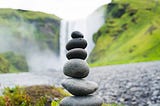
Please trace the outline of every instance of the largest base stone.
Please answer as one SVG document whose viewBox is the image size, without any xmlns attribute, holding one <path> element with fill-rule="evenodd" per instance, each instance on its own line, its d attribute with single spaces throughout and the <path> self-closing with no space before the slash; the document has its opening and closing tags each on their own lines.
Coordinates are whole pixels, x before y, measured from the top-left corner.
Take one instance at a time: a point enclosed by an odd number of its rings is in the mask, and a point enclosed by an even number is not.
<svg viewBox="0 0 160 106">
<path fill-rule="evenodd" d="M 86 96 L 74 96 L 66 97 L 60 102 L 60 106 L 101 106 L 103 102 L 103 100 L 98 96 L 93 95 L 90 95 Z"/>
</svg>

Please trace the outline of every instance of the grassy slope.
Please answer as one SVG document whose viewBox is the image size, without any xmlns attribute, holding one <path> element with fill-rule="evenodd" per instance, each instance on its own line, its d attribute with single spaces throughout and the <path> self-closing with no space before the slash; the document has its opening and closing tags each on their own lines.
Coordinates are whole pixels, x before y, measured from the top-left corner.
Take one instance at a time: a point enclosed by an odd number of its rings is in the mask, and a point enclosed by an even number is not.
<svg viewBox="0 0 160 106">
<path fill-rule="evenodd" d="M 21 87 L 17 86 L 13 88 L 5 88 L 3 93 L 4 94 L 0 96 L 0 106 L 50 106 L 50 101 L 54 99 L 55 98 L 59 99 L 58 100 L 58 101 L 65 97 L 71 95 L 68 92 L 64 91 L 65 90 L 59 87 L 50 86 L 46 85 L 34 85 L 36 86 Z"/>
<path fill-rule="evenodd" d="M 144 1 L 136 0 L 113 0 L 112 3 L 107 6 L 107 10 L 106 21 L 105 23 L 94 36 L 94 40 L 96 43 L 96 45 L 90 56 L 88 60 L 90 65 L 93 66 L 99 66 L 113 64 L 118 64 L 136 62 L 151 61 L 156 60 L 160 60 L 160 19 L 160 0 L 156 2 L 153 0 L 142 0 Z"/>
<path fill-rule="evenodd" d="M 0 38 L 2 39 L 4 35 L 7 36 L 9 36 L 5 38 L 10 38 L 10 36 L 14 36 L 15 39 L 17 39 L 17 42 L 15 42 L 15 45 L 19 45 L 16 47 L 23 50 L 25 49 L 20 46 L 24 44 L 27 45 L 27 42 L 33 43 L 34 45 L 35 40 L 38 45 L 39 45 L 41 49 L 46 49 L 48 48 L 55 52 L 57 55 L 59 51 L 59 34 L 60 18 L 57 17 L 53 15 L 40 12 L 36 12 L 23 10 L 9 9 L 2 9 L 1 7 L 0 12 Z M 17 72 L 22 71 L 20 72 L 28 71 L 28 69 L 25 58 L 22 57 L 25 57 L 18 54 L 11 56 L 11 58 L 7 58 L 4 56 L 7 52 L 11 52 L 9 51 L 5 51 L 5 54 L 4 52 L 0 53 L 0 73 L 15 72 Z"/>
<path fill-rule="evenodd" d="M 0 9 L 0 27 L 6 28 L 4 29 L 9 32 L 14 36 L 18 36 L 17 37 L 21 38 L 21 36 L 28 36 L 28 38 L 31 36 L 37 39 L 37 43 L 38 41 L 42 47 L 43 48 L 47 48 L 51 49 L 57 53 L 58 55 L 59 49 L 59 34 L 60 22 L 60 18 L 57 17 L 53 15 L 40 12 L 36 12 L 24 10 L 8 9 Z"/>
<path fill-rule="evenodd" d="M 28 65 L 25 57 L 22 55 L 11 52 L 6 52 L 2 54 L 0 54 L 0 73 L 6 73 L 21 72 L 27 72 L 28 70 Z"/>
<path fill-rule="evenodd" d="M 60 20 L 60 18 L 54 15 L 48 14 L 42 12 L 38 12 L 34 11 L 36 12 L 27 10 L 22 10 L 18 9 L 20 10 L 15 9 L 3 8 L 0 9 L 1 10 L 0 13 L 1 15 L 5 16 L 9 15 L 7 16 L 11 15 L 16 16 L 14 15 L 20 16 L 17 14 L 20 14 L 23 18 L 28 19 L 38 19 L 39 18 L 43 20 L 43 19 L 47 18 L 51 18 L 56 20 Z"/>
</svg>

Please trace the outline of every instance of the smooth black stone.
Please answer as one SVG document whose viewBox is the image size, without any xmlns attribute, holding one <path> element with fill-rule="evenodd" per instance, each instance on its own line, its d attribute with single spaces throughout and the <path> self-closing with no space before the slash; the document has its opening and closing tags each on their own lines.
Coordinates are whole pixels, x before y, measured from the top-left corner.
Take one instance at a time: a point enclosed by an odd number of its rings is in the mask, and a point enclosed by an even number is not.
<svg viewBox="0 0 160 106">
<path fill-rule="evenodd" d="M 86 96 L 76 96 L 66 97 L 63 99 L 62 100 L 60 103 L 60 106 L 102 106 L 103 100 L 103 99 L 98 96 L 90 95 Z"/>
<path fill-rule="evenodd" d="M 78 31 L 74 31 L 73 33 L 72 31 L 71 37 L 74 38 L 83 38 L 84 37 L 82 33 Z"/>
<path fill-rule="evenodd" d="M 79 59 L 71 59 L 68 61 L 67 62 L 64 66 L 63 69 L 64 74 L 70 77 L 77 78 L 86 78 L 84 77 L 88 76 L 89 72 L 89 68 L 87 62 L 83 60 Z"/>
<path fill-rule="evenodd" d="M 67 54 L 66 55 L 67 58 L 70 59 L 75 59 L 76 58 L 85 60 L 87 56 L 87 52 L 83 49 L 80 48 L 77 48 L 69 50 Z"/>
<path fill-rule="evenodd" d="M 85 39 L 81 38 L 76 38 L 71 40 L 67 43 L 66 48 L 68 50 L 70 50 L 76 48 L 80 48 L 85 49 L 87 45 L 87 41 Z"/>
<path fill-rule="evenodd" d="M 94 93 L 98 88 L 98 84 L 92 81 L 87 81 L 89 80 L 81 79 L 70 78 L 63 80 L 62 85 L 62 86 L 73 95 L 78 96 L 84 96 Z"/>
</svg>

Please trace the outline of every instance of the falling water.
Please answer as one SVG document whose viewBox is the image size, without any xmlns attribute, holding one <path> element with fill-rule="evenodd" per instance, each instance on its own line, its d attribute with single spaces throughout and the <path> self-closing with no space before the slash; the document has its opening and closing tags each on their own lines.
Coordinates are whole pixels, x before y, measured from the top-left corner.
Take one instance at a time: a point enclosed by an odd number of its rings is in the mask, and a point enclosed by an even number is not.
<svg viewBox="0 0 160 106">
<path fill-rule="evenodd" d="M 26 47 L 25 44 L 22 45 L 18 48 L 21 48 L 25 50 L 26 58 L 27 56 L 27 61 L 32 72 L 19 74 L 6 74 L 0 75 L 0 81 L 1 83 L 0 90 L 4 88 L 5 87 L 12 87 L 16 85 L 26 85 L 45 84 L 56 84 L 63 76 L 59 72 L 66 61 L 65 55 L 66 53 L 65 44 L 71 39 L 70 36 L 73 31 L 79 31 L 84 34 L 84 38 L 88 41 L 88 45 L 86 49 L 88 53 L 88 56 L 94 47 L 94 44 L 92 38 L 93 34 L 97 31 L 104 22 L 104 9 L 101 8 L 89 16 L 85 19 L 68 21 L 69 20 L 63 20 L 61 21 L 60 32 L 60 56 L 58 59 L 53 53 L 53 51 L 47 50 L 43 50 L 45 51 L 40 50 L 37 44 L 28 43 Z M 10 46 L 3 38 L 7 39 L 7 41 L 9 41 L 12 46 L 17 47 L 16 44 L 21 42 L 17 42 L 16 43 L 17 39 L 12 39 L 12 36 L 6 37 L 6 34 L 10 35 L 10 31 L 4 30 L 7 31 L 4 35 L 3 32 L 0 37 L 1 45 L 0 47 L 4 47 L 0 49 L 0 50 L 7 51 L 4 49 L 10 50 L 14 49 L 14 51 L 15 51 L 14 47 L 10 48 Z M 27 30 L 25 31 L 30 33 L 27 35 L 33 36 L 34 34 L 34 25 L 33 27 L 29 26 L 23 29 L 29 29 L 31 28 L 33 30 Z M 46 70 L 53 70 L 55 69 L 58 71 L 47 71 L 46 73 Z M 23 36 L 24 31 L 20 31 Z M 33 38 L 31 41 L 35 42 Z M 6 44 L 7 45 L 2 45 L 2 44 Z"/>
<path fill-rule="evenodd" d="M 61 21 L 60 32 L 60 59 L 62 62 L 63 64 L 66 60 L 65 57 L 66 51 L 65 46 L 67 42 L 72 38 L 70 37 L 72 32 L 75 31 L 79 31 L 84 34 L 84 39 L 86 39 L 88 43 L 88 45 L 86 49 L 86 50 L 88 54 L 89 55 L 94 47 L 94 43 L 92 38 L 94 33 L 103 25 L 104 21 L 104 8 L 101 8 L 97 10 L 92 14 L 87 17 L 87 18 L 79 20 L 63 20 Z"/>
</svg>

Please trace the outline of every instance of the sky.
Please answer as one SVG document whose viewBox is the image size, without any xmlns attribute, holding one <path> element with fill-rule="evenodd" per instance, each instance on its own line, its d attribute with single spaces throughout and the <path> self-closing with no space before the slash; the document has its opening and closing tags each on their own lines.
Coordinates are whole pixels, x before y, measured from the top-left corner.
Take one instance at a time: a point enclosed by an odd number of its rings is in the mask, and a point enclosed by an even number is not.
<svg viewBox="0 0 160 106">
<path fill-rule="evenodd" d="M 84 18 L 86 17 L 99 7 L 102 5 L 109 3 L 112 0 L 0 0 L 0 8 L 7 8 L 20 9 L 36 11 L 39 11 L 47 13 L 54 14 L 63 19 L 70 20 L 74 20 Z"/>
</svg>

